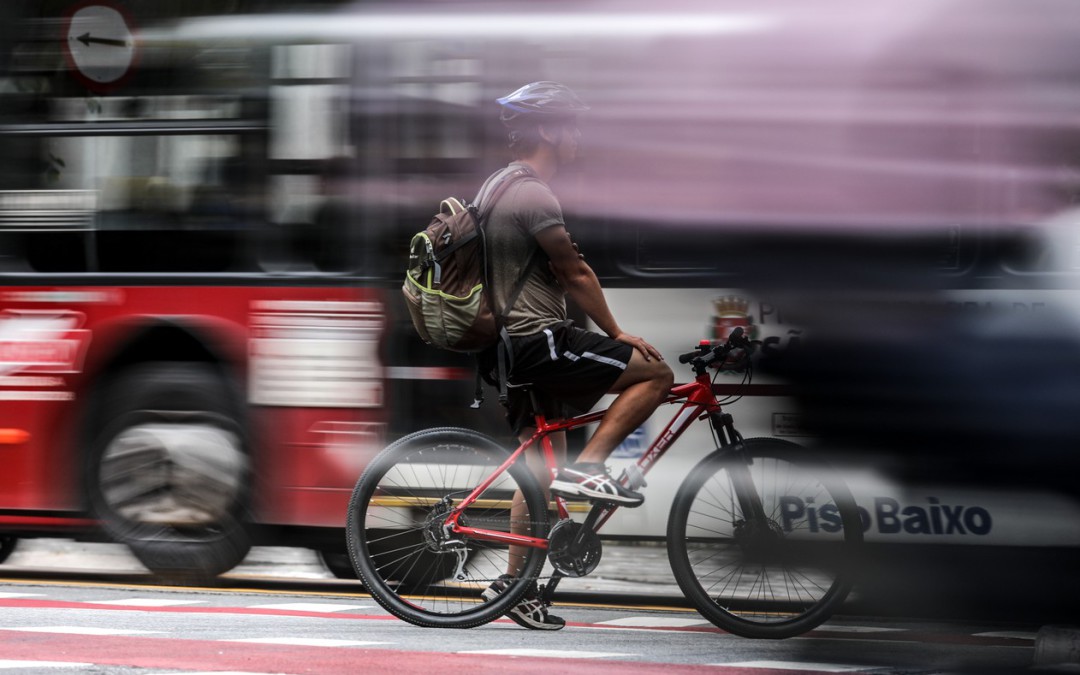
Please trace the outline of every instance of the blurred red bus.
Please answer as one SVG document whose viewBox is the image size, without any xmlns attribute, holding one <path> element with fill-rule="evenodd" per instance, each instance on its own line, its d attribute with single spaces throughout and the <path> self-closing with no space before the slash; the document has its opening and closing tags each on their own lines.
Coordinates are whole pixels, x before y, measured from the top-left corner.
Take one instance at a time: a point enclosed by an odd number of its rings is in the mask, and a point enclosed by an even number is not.
<svg viewBox="0 0 1080 675">
<path fill-rule="evenodd" d="M 1074 304 L 1075 293 L 1052 293 L 1072 271 L 1046 271 L 1034 256 L 1014 256 L 1013 234 L 1068 206 L 1076 191 L 1075 53 L 1070 2 L 1039 0 L 1040 11 L 1019 11 L 1009 2 L 833 2 L 822 3 L 676 2 L 657 12 L 650 3 L 389 4 L 322 13 L 182 19 L 182 6 L 44 17 L 35 9 L 6 9 L 17 40 L 4 48 L 0 106 L 0 358 L 1 537 L 104 534 L 128 544 L 149 568 L 170 576 L 207 577 L 232 568 L 253 541 L 339 551 L 348 492 L 368 458 L 392 436 L 435 424 L 456 424 L 505 435 L 496 405 L 471 411 L 471 360 L 426 347 L 411 333 L 397 296 L 407 241 L 447 194 L 470 197 L 482 177 L 508 160 L 494 99 L 529 81 L 556 78 L 577 89 L 593 108 L 585 127 L 582 165 L 557 179 L 568 222 L 625 322 L 672 355 L 734 321 L 753 326 L 770 347 L 796 339 L 806 288 L 876 293 L 898 301 L 1026 307 Z M 806 435 L 780 383 L 765 381 L 741 418 L 745 435 Z M 659 479 L 647 506 L 611 532 L 661 537 L 670 497 Z M 711 445 L 704 437 L 679 461 L 670 470 L 685 470 Z M 112 44 L 89 40 L 108 27 Z"/>
</svg>

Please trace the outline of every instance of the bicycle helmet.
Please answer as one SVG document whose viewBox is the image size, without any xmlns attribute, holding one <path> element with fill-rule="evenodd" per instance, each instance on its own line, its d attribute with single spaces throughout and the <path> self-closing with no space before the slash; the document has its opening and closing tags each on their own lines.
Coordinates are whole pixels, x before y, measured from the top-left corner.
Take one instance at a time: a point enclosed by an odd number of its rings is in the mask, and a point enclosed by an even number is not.
<svg viewBox="0 0 1080 675">
<path fill-rule="evenodd" d="M 503 107 L 499 118 L 506 126 L 512 126 L 521 121 L 539 121 L 545 118 L 568 118 L 590 110 L 571 89 L 560 83 L 549 81 L 540 81 L 528 84 L 505 96 L 496 100 Z"/>
</svg>

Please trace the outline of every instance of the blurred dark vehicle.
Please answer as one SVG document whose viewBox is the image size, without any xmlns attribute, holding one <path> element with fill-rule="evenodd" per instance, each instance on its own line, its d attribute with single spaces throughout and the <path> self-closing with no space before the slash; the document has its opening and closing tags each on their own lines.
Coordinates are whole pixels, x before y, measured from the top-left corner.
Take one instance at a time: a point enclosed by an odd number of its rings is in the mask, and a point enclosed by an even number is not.
<svg viewBox="0 0 1080 675">
<path fill-rule="evenodd" d="M 933 304 L 925 294 L 893 306 L 837 300 L 826 305 L 811 300 L 803 305 L 809 337 L 798 346 L 762 363 L 766 369 L 790 382 L 809 431 L 830 450 L 848 452 L 847 460 L 872 462 L 889 469 L 901 482 L 939 482 L 996 487 L 1040 487 L 1080 496 L 1080 418 L 1076 407 L 1080 397 L 1080 331 L 1074 317 L 1045 308 L 1022 314 L 984 308 L 955 312 L 944 302 Z"/>
</svg>

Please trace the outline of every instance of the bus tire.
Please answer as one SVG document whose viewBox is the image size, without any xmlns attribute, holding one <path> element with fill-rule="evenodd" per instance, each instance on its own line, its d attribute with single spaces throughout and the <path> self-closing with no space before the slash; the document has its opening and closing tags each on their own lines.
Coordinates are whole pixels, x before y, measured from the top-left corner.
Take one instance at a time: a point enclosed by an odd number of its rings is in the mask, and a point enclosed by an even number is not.
<svg viewBox="0 0 1080 675">
<path fill-rule="evenodd" d="M 249 495 L 251 470 L 242 400 L 236 388 L 210 363 L 158 362 L 134 365 L 119 373 L 105 388 L 95 411 L 98 424 L 93 432 L 83 476 L 89 509 L 112 539 L 127 545 L 138 560 L 165 582 L 184 585 L 205 584 L 240 563 L 252 547 L 245 517 Z"/>
<path fill-rule="evenodd" d="M 324 548 L 318 550 L 318 555 L 322 563 L 335 578 L 354 580 L 358 578 L 353 566 L 347 549 L 341 548 Z"/>
<path fill-rule="evenodd" d="M 0 564 L 6 561 L 8 557 L 12 554 L 17 546 L 18 540 L 14 536 L 2 535 L 0 538 Z"/>
</svg>

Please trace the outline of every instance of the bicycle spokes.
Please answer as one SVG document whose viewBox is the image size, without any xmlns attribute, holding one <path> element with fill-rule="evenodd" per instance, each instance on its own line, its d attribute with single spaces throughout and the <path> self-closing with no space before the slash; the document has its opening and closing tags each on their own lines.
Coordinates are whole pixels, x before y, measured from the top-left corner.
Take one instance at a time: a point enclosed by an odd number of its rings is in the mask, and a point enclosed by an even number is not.
<svg viewBox="0 0 1080 675">
<path fill-rule="evenodd" d="M 491 539 L 503 536 L 541 537 L 546 531 L 546 511 L 542 495 L 533 483 L 523 493 L 524 467 L 504 471 L 474 498 L 464 502 L 504 464 L 509 454 L 478 436 L 460 434 L 403 444 L 384 454 L 367 470 L 354 496 L 357 523 L 356 538 L 364 547 L 357 552 L 367 568 L 364 577 L 373 593 L 381 592 L 390 602 L 428 618 L 466 616 L 484 604 L 483 592 L 502 574 L 510 573 L 517 577 L 533 575 L 544 552 Z M 473 529 L 491 537 L 471 536 Z"/>
<path fill-rule="evenodd" d="M 845 543 L 858 535 L 857 512 L 847 492 L 837 487 L 830 474 L 819 467 L 801 462 L 783 444 L 774 445 L 758 441 L 748 457 L 722 456 L 700 468 L 678 495 L 672 528 L 681 532 L 676 548 L 683 567 L 680 585 L 709 609 L 720 625 L 729 620 L 746 634 L 759 637 L 777 637 L 754 628 L 820 618 L 824 608 L 846 593 L 849 556 Z"/>
</svg>

